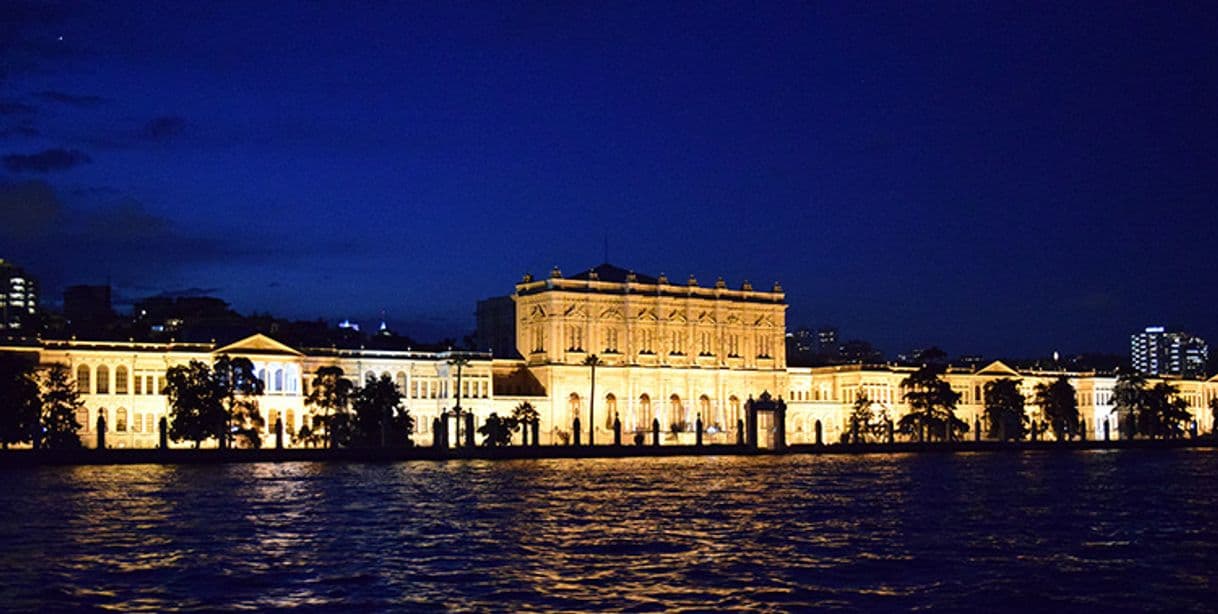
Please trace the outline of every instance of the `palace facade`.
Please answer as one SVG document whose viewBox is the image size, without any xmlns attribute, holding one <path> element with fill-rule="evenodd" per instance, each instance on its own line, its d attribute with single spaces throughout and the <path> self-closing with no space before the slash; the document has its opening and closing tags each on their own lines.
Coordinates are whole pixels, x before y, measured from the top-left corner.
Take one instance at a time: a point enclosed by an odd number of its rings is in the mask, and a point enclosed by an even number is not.
<svg viewBox="0 0 1218 614">
<path fill-rule="evenodd" d="M 167 369 L 197 360 L 210 364 L 219 355 L 249 358 L 266 386 L 258 402 L 271 439 L 275 422 L 282 420 L 289 443 L 309 415 L 305 403 L 313 373 L 320 367 L 337 366 L 358 386 L 367 378 L 389 375 L 397 384 L 416 423 L 415 444 L 431 445 L 433 421 L 459 402 L 480 423 L 492 412 L 507 416 L 523 401 L 540 411 L 542 444 L 571 440 L 577 417 L 584 443 L 592 423 L 598 444 L 612 443 L 614 418 L 621 420 L 626 442 L 658 421 L 668 442 L 693 443 L 693 427 L 701 418 L 707 443 L 734 443 L 745 403 L 767 392 L 786 401 L 787 443 L 813 443 L 817 421 L 827 442 L 838 441 L 847 430 L 852 405 L 863 394 L 895 421 L 906 412 L 899 383 L 915 369 L 896 365 L 845 365 L 811 368 L 785 365 L 785 294 L 780 286 L 758 291 L 747 282 L 732 290 L 720 279 L 707 288 L 691 278 L 681 285 L 603 264 L 568 278 L 556 269 L 544 280 L 527 276 L 515 287 L 508 321 L 515 330 L 498 338 L 515 338 L 519 358 L 493 358 L 489 352 L 439 352 L 291 347 L 261 333 L 228 344 L 48 341 L 0 346 L 0 351 L 34 354 L 39 365 L 63 364 L 71 371 L 85 404 L 78 416 L 85 445 L 95 445 L 98 416 L 105 417 L 109 447 L 156 447 L 158 423 L 170 410 L 163 391 Z M 1005 377 L 1019 380 L 1033 419 L 1041 419 L 1031 400 L 1035 386 L 1066 375 L 1074 386 L 1091 437 L 1102 438 L 1104 421 L 1111 419 L 1114 376 L 1080 372 L 1020 371 L 997 361 L 979 369 L 948 369 L 944 377 L 961 396 L 956 414 L 972 426 L 982 416 L 984 383 Z M 1207 405 L 1218 395 L 1218 376 L 1205 380 L 1173 379 L 1203 433 L 1214 428 Z M 460 375 L 452 360 L 463 357 Z"/>
</svg>

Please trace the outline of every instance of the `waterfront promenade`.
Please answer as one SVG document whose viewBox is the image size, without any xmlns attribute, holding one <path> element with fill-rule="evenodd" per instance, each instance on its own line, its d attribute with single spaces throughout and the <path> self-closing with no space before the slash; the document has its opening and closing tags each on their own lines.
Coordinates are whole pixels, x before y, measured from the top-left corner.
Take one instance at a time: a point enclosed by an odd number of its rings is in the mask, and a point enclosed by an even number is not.
<svg viewBox="0 0 1218 614">
<path fill-rule="evenodd" d="M 562 445 L 441 448 L 426 446 L 398 448 L 351 448 L 329 449 L 320 448 L 206 449 L 114 449 L 36 450 L 24 449 L 0 451 L 0 466 L 39 465 L 96 465 L 303 462 L 390 462 L 424 460 L 439 461 L 469 459 L 576 459 L 719 456 L 828 455 L 915 453 L 993 452 L 1030 450 L 1094 450 L 1218 448 L 1218 441 L 1212 435 L 1195 438 L 1159 440 L 1145 439 L 1122 440 L 1044 441 L 1002 442 L 995 441 L 913 442 L 816 445 L 812 444 L 792 444 L 781 450 L 738 445 L 608 445 L 586 446 Z"/>
</svg>

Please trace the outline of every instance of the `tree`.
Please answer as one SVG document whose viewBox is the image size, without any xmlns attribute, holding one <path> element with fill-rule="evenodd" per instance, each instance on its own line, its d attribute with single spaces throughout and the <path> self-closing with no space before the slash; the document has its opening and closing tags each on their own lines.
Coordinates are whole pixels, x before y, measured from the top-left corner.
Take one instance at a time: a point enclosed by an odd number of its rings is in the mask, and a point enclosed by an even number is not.
<svg viewBox="0 0 1218 614">
<path fill-rule="evenodd" d="M 1034 402 L 1040 407 L 1042 415 L 1048 426 L 1052 429 L 1057 440 L 1062 441 L 1071 439 L 1080 433 L 1080 417 L 1076 392 L 1066 376 L 1062 376 L 1048 384 L 1042 383 L 1036 384 Z"/>
<path fill-rule="evenodd" d="M 1209 407 L 1211 416 L 1211 435 L 1218 435 L 1218 397 L 1212 398 L 1209 403 Z"/>
<path fill-rule="evenodd" d="M 1192 418 L 1187 401 L 1180 397 L 1178 387 L 1165 382 L 1161 382 L 1146 391 L 1145 423 L 1146 431 L 1153 437 L 1176 438 L 1183 437 Z"/>
<path fill-rule="evenodd" d="M 387 374 L 378 378 L 368 377 L 362 387 L 355 392 L 352 403 L 354 414 L 355 444 L 368 447 L 411 445 L 411 437 L 414 427 L 414 419 L 402 405 L 403 395 L 394 380 Z"/>
<path fill-rule="evenodd" d="M 301 430 L 301 438 L 313 445 L 321 444 L 326 447 L 349 444 L 353 430 L 348 410 L 354 386 L 351 381 L 345 378 L 343 370 L 335 365 L 316 369 L 310 392 L 305 401 L 311 421 L 310 428 Z"/>
<path fill-rule="evenodd" d="M 1025 398 L 1019 389 L 1020 381 L 1007 378 L 987 382 L 984 386 L 984 416 L 987 426 L 988 437 L 1003 440 L 1022 440 L 1027 432 L 1026 426 L 1030 420 L 1025 411 Z"/>
<path fill-rule="evenodd" d="M 496 413 L 492 412 L 486 419 L 485 423 L 478 428 L 478 433 L 484 437 L 482 446 L 491 447 L 502 447 L 511 445 L 512 434 L 516 427 L 516 422 L 514 418 L 501 418 Z"/>
<path fill-rule="evenodd" d="M 1127 372 L 1119 375 L 1113 389 L 1112 402 L 1114 407 L 1112 413 L 1116 415 L 1118 422 L 1118 429 L 1123 438 L 1133 438 L 1140 429 L 1139 424 L 1146 412 L 1147 402 L 1146 379 L 1136 372 Z"/>
<path fill-rule="evenodd" d="M 523 429 L 527 429 L 533 424 L 539 420 L 540 414 L 532 404 L 526 401 L 523 401 L 513 408 L 512 417 L 516 424 Z"/>
<path fill-rule="evenodd" d="M 46 447 L 54 449 L 67 449 L 78 448 L 82 445 L 78 432 L 81 426 L 77 420 L 77 411 L 85 405 L 80 398 L 75 383 L 71 380 L 69 370 L 63 364 L 54 364 L 45 373 L 42 383 L 41 406 L 42 421 Z"/>
<path fill-rule="evenodd" d="M 965 422 L 955 417 L 954 411 L 961 395 L 953 390 L 948 383 L 940 377 L 943 367 L 929 362 L 903 380 L 900 385 L 903 392 L 903 398 L 909 405 L 910 411 L 898 421 L 898 431 L 909 436 L 916 435 L 920 441 L 926 439 L 944 438 L 945 432 L 950 438 L 965 432 L 970 428 Z"/>
<path fill-rule="evenodd" d="M 881 405 L 872 401 L 864 394 L 859 394 L 853 406 L 850 417 L 851 434 L 857 429 L 859 440 L 853 443 L 866 442 L 869 438 L 878 441 L 885 435 L 888 419 L 887 409 Z"/>
<path fill-rule="evenodd" d="M 225 435 L 221 440 L 221 448 L 228 448 L 236 437 L 240 437 L 251 447 L 258 448 L 261 444 L 261 433 L 265 427 L 265 421 L 259 412 L 256 397 L 263 394 L 265 383 L 257 377 L 252 362 L 246 358 L 231 358 L 226 355 L 221 355 L 216 359 L 212 371 L 212 381 L 222 405 L 224 413 L 224 423 L 221 432 Z"/>
<path fill-rule="evenodd" d="M 34 363 L 15 354 L 0 353 L 0 446 L 6 449 L 12 444 L 32 442 L 34 430 L 40 430 L 39 422 L 40 404 L 39 387 L 33 376 Z"/>
<path fill-rule="evenodd" d="M 192 360 L 186 365 L 178 365 L 167 369 L 164 393 L 168 396 L 170 405 L 169 437 L 175 442 L 187 440 L 194 442 L 194 447 L 199 448 L 202 442 L 213 437 L 219 438 L 221 429 L 225 422 L 226 413 L 213 381 L 214 376 L 211 368 L 203 362 Z"/>
</svg>

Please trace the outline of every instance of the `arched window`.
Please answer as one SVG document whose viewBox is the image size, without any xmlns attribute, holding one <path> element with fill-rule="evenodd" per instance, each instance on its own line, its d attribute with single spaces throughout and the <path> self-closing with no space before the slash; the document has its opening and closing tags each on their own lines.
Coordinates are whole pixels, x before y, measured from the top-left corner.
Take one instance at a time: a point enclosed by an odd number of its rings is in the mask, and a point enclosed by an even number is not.
<svg viewBox="0 0 1218 614">
<path fill-rule="evenodd" d="M 266 427 L 267 432 L 274 434 L 276 431 L 276 424 L 280 418 L 280 413 L 278 409 L 269 410 L 269 418 Z"/>
<path fill-rule="evenodd" d="M 705 427 L 714 424 L 721 424 L 721 417 L 712 415 L 710 398 L 706 394 L 699 396 L 698 407 L 698 411 L 702 419 Z"/>
<path fill-rule="evenodd" d="M 121 407 L 116 410 L 115 425 L 115 432 L 127 432 L 127 410 Z"/>
<path fill-rule="evenodd" d="M 115 394 L 127 394 L 129 389 L 128 372 L 127 368 L 123 366 L 118 366 L 115 370 Z"/>
<path fill-rule="evenodd" d="M 685 415 L 685 411 L 679 395 L 675 394 L 670 396 L 670 422 L 675 423 L 679 423 L 687 427 L 689 426 L 688 416 Z"/>
<path fill-rule="evenodd" d="M 109 394 L 109 371 L 107 367 L 103 365 L 97 367 L 96 374 L 96 394 Z"/>
<path fill-rule="evenodd" d="M 266 368 L 259 368 L 256 375 L 258 379 L 266 385 L 268 382 Z"/>
<path fill-rule="evenodd" d="M 295 424 L 295 413 L 293 409 L 288 409 L 285 413 L 286 417 L 285 432 L 290 435 L 294 435 L 296 431 Z"/>
<path fill-rule="evenodd" d="M 91 394 L 91 375 L 89 367 L 86 365 L 80 365 L 77 369 L 76 376 L 78 393 L 83 394 Z"/>
<path fill-rule="evenodd" d="M 284 391 L 284 373 L 283 369 L 275 369 L 273 373 L 273 379 L 272 390 L 278 392 Z"/>
<path fill-rule="evenodd" d="M 80 431 L 85 432 L 92 430 L 90 423 L 88 409 L 84 407 L 79 407 L 75 413 L 75 419 L 80 425 Z"/>
<path fill-rule="evenodd" d="M 616 398 L 614 394 L 610 393 L 605 396 L 606 422 L 605 427 L 610 430 L 613 426 L 613 422 L 617 413 L 617 409 Z"/>
<path fill-rule="evenodd" d="M 567 426 L 568 428 L 572 426 L 575 418 L 580 416 L 582 407 L 581 397 L 576 393 L 571 393 L 569 396 L 568 405 L 569 417 Z"/>
<path fill-rule="evenodd" d="M 730 424 L 724 426 L 729 429 L 735 429 L 740 418 L 740 401 L 738 397 L 734 395 L 729 397 L 728 405 L 729 407 L 729 414 L 727 418 L 730 422 Z"/>
<path fill-rule="evenodd" d="M 299 389 L 299 375 L 295 366 L 290 365 L 285 368 L 286 391 L 290 393 L 296 393 Z"/>
<path fill-rule="evenodd" d="M 649 430 L 652 426 L 652 420 L 655 419 L 655 414 L 652 413 L 652 398 L 646 395 L 638 396 L 638 423 L 634 426 L 637 429 Z"/>
</svg>

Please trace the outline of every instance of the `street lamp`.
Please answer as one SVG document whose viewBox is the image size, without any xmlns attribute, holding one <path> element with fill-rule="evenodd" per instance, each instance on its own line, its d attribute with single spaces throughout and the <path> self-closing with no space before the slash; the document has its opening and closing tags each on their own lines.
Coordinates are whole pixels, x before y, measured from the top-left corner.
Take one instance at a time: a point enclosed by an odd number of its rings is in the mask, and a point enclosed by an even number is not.
<svg viewBox="0 0 1218 614">
<path fill-rule="evenodd" d="M 594 445 L 595 421 L 594 416 L 595 386 L 595 374 L 596 366 L 603 364 L 597 355 L 593 354 L 586 357 L 583 364 L 591 368 L 591 387 L 589 403 L 589 437 L 588 442 L 589 446 Z"/>
<path fill-rule="evenodd" d="M 461 400 L 461 380 L 463 367 L 469 364 L 470 360 L 464 357 L 454 357 L 447 361 L 448 366 L 456 366 L 457 370 L 456 393 L 456 402 L 453 410 L 456 418 L 456 446 L 461 448 L 461 425 L 462 409 L 460 404 Z"/>
</svg>

